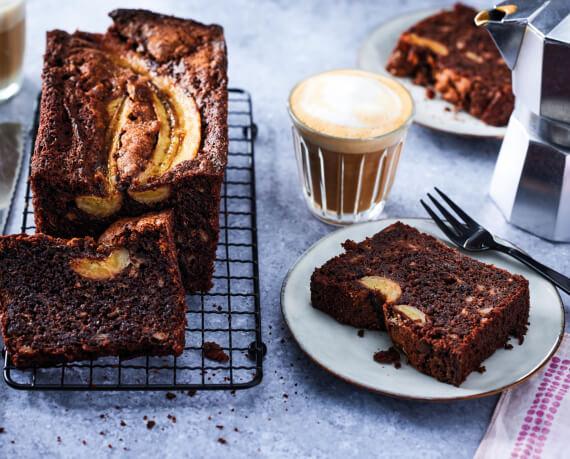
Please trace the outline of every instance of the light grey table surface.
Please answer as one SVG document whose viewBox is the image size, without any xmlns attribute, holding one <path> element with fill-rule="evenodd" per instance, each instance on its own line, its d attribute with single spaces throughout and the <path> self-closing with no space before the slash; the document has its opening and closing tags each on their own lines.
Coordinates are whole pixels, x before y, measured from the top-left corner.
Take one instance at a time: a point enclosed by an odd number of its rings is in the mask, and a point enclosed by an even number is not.
<svg viewBox="0 0 570 459">
<path fill-rule="evenodd" d="M 349 0 L 256 2 L 243 0 L 213 1 L 29 1 L 24 88 L 18 96 L 0 107 L 0 121 L 18 121 L 30 126 L 35 98 L 39 90 L 46 29 L 104 31 L 110 23 L 106 13 L 116 7 L 141 7 L 224 25 L 229 52 L 230 86 L 248 89 L 253 96 L 254 116 L 260 130 L 256 144 L 257 191 L 263 338 L 269 349 L 264 362 L 265 376 L 260 386 L 233 394 L 226 392 L 199 392 L 193 397 L 179 394 L 175 400 L 167 400 L 164 393 L 117 393 L 19 392 L 0 382 L 0 426 L 6 430 L 0 436 L 0 456 L 8 457 L 128 455 L 134 457 L 232 456 L 419 457 L 472 457 L 485 431 L 498 396 L 452 403 L 430 403 L 400 400 L 368 392 L 342 381 L 317 367 L 299 350 L 286 331 L 281 317 L 279 294 L 284 275 L 306 248 L 334 229 L 310 216 L 300 193 L 285 102 L 291 86 L 305 75 L 328 69 L 354 66 L 360 43 L 376 25 L 409 10 L 428 7 L 441 2 L 403 0 L 358 2 Z M 495 140 L 473 140 L 435 133 L 412 125 L 391 196 L 383 214 L 388 217 L 425 216 L 417 200 L 435 185 L 444 189 L 486 226 L 562 272 L 570 273 L 570 244 L 551 244 L 508 225 L 486 195 L 500 142 Z M 19 216 L 9 223 L 8 232 L 18 232 Z M 158 426 L 148 431 L 144 415 L 155 420 Z M 178 418 L 175 425 L 166 416 L 170 414 Z M 219 436 L 228 440 L 226 445 L 218 443 Z M 563 296 L 567 308 L 570 298 Z"/>
</svg>

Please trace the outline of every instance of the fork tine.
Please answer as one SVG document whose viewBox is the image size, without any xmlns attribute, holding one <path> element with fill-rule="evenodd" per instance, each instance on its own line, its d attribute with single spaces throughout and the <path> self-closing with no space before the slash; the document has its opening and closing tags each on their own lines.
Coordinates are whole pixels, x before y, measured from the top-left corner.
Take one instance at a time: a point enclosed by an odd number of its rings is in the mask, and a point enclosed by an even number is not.
<svg viewBox="0 0 570 459">
<path fill-rule="evenodd" d="M 457 239 L 458 235 L 451 230 L 440 218 L 421 198 L 420 202 L 424 208 L 428 213 L 436 224 L 446 235 L 450 240 L 454 241 Z"/>
<path fill-rule="evenodd" d="M 429 193 L 427 193 L 428 196 L 433 203 L 444 216 L 456 232 L 459 235 L 465 232 L 466 229 L 463 223 L 462 223 L 444 207 Z"/>
<path fill-rule="evenodd" d="M 479 227 L 480 225 L 466 213 L 456 204 L 444 193 L 436 187 L 433 187 L 436 191 L 454 211 L 470 226 L 475 226 Z"/>
</svg>

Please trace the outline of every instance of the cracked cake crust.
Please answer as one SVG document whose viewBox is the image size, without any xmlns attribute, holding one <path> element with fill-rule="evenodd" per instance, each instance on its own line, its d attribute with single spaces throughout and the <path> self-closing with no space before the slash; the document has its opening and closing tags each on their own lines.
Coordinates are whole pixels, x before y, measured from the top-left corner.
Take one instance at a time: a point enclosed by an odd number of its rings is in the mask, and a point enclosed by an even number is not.
<svg viewBox="0 0 570 459">
<path fill-rule="evenodd" d="M 222 28 L 142 10 L 116 10 L 110 13 L 114 23 L 104 35 L 81 32 L 70 34 L 59 30 L 48 32 L 44 63 L 40 121 L 31 168 L 31 182 L 37 231 L 59 237 L 99 236 L 116 219 L 166 209 L 174 210 L 174 231 L 184 285 L 188 292 L 210 290 L 219 230 L 219 202 L 228 149 L 227 120 L 227 70 L 226 49 Z M 182 128 L 188 116 L 175 116 L 179 98 L 188 107 L 196 106 L 200 125 L 199 132 L 186 132 Z M 176 145 L 198 141 L 196 151 L 181 160 L 171 153 Z M 155 166 L 156 171 L 149 170 L 160 147 L 167 159 Z M 174 124 L 165 127 L 160 118 Z M 86 202 L 77 201 L 86 197 Z"/>
</svg>

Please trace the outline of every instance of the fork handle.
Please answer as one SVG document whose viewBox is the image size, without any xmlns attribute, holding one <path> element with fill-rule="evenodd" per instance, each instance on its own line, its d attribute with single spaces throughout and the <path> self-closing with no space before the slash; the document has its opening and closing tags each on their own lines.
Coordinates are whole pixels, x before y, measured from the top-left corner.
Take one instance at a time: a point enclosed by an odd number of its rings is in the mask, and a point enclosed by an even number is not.
<svg viewBox="0 0 570 459">
<path fill-rule="evenodd" d="M 537 272 L 549 280 L 566 293 L 566 294 L 570 294 L 570 278 L 567 277 L 535 260 L 526 254 L 517 249 L 496 243 L 495 249 L 506 254 L 511 256 Z"/>
</svg>

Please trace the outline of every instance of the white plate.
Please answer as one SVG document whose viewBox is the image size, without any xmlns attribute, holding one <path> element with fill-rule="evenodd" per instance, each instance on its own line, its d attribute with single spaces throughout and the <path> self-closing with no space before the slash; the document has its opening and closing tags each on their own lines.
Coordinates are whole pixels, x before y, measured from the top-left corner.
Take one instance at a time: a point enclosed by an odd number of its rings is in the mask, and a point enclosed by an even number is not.
<svg viewBox="0 0 570 459">
<path fill-rule="evenodd" d="M 336 322 L 332 317 L 312 307 L 310 300 L 310 278 L 315 268 L 344 251 L 340 244 L 347 239 L 359 241 L 371 236 L 399 219 L 387 219 L 349 226 L 333 232 L 310 247 L 297 261 L 284 280 L 281 292 L 281 302 L 283 317 L 292 335 L 302 350 L 314 361 L 326 370 L 351 383 L 378 392 L 398 397 L 425 400 L 453 400 L 480 397 L 504 390 L 523 381 L 539 370 L 554 354 L 562 339 L 564 328 L 564 308 L 560 297 L 553 285 L 518 262 L 502 254 L 491 252 L 483 252 L 472 256 L 479 260 L 522 275 L 530 282 L 530 324 L 522 346 L 515 339 L 511 339 L 513 350 L 499 349 L 483 363 L 486 368 L 484 373 L 472 372 L 460 387 L 440 382 L 403 363 L 401 368 L 397 369 L 391 364 L 382 365 L 372 360 L 375 351 L 387 349 L 392 346 L 387 333 L 382 331 L 366 331 L 363 338 L 358 337 L 356 328 Z M 400 220 L 451 245 L 431 220 L 403 218 Z"/>
<path fill-rule="evenodd" d="M 412 79 L 408 77 L 396 77 L 410 92 L 416 105 L 416 112 L 414 120 L 419 125 L 439 131 L 471 137 L 496 138 L 502 138 L 506 131 L 506 127 L 497 127 L 488 125 L 464 111 L 453 112 L 453 105 L 441 99 L 438 94 L 433 100 L 426 97 L 426 88 L 412 83 Z M 385 68 L 388 59 L 394 48 L 401 33 L 423 19 L 440 11 L 440 9 L 420 10 L 397 17 L 379 26 L 366 38 L 359 52 L 358 61 L 358 66 L 366 70 L 394 77 Z M 452 111 L 446 111 L 444 107 L 448 107 Z"/>
</svg>

